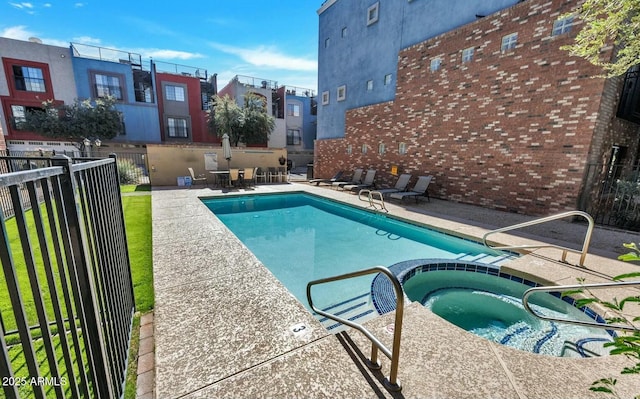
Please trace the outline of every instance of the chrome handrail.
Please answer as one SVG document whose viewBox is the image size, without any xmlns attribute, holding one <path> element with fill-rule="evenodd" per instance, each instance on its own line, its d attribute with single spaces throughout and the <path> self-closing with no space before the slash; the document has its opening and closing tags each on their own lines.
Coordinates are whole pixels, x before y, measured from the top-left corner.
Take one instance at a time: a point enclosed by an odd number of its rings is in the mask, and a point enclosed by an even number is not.
<svg viewBox="0 0 640 399">
<path fill-rule="evenodd" d="M 555 286 L 544 286 L 531 288 L 525 291 L 522 298 L 522 302 L 525 309 L 534 316 L 543 320 L 560 322 L 577 325 L 608 329 L 614 329 L 628 331 L 638 331 L 638 328 L 631 326 L 620 324 L 605 324 L 594 322 L 558 318 L 541 315 L 535 312 L 530 306 L 528 300 L 529 296 L 537 292 L 541 292 L 564 291 L 588 288 L 593 289 L 616 287 L 640 285 L 640 281 L 631 281 L 627 282 L 596 283 L 588 284 L 563 285 Z"/>
<path fill-rule="evenodd" d="M 561 249 L 563 252 L 561 260 L 566 263 L 567 251 L 581 253 L 579 265 L 583 267 L 594 227 L 594 220 L 588 213 L 581 211 L 570 211 L 555 215 L 549 216 L 518 224 L 490 231 L 483 236 L 483 241 L 484 245 L 492 249 L 501 250 L 524 249 L 543 248 L 547 247 Z M 487 237 L 494 234 L 539 224 L 568 217 L 571 216 L 583 216 L 588 222 L 588 226 L 581 250 L 578 250 L 554 244 L 544 244 L 508 246 L 492 246 L 487 241 Z"/>
<path fill-rule="evenodd" d="M 381 192 L 375 190 L 365 189 L 361 189 L 358 194 L 358 198 L 360 201 L 369 202 L 369 206 L 375 210 L 378 210 L 378 206 L 380 207 L 379 209 L 388 212 L 385 205 L 383 195 Z M 362 195 L 366 193 L 367 195 L 367 199 L 362 199 Z M 377 195 L 378 199 L 373 198 Z"/>
<path fill-rule="evenodd" d="M 368 367 L 372 369 L 380 369 L 381 366 L 377 358 L 377 352 L 379 348 L 391 361 L 391 365 L 389 378 L 384 380 L 385 387 L 391 391 L 400 391 L 402 387 L 400 383 L 397 379 L 402 326 L 404 305 L 404 292 L 402 287 L 396 276 L 384 266 L 376 266 L 371 268 L 331 277 L 315 280 L 308 283 L 306 291 L 309 304 L 312 310 L 318 314 L 349 326 L 356 329 L 364 334 L 372 343 L 371 356 L 368 362 Z M 394 325 L 394 332 L 392 349 L 391 351 L 387 348 L 370 332 L 366 328 L 359 324 L 326 312 L 316 308 L 313 304 L 311 296 L 311 287 L 314 285 L 357 277 L 375 273 L 383 273 L 393 284 L 396 296 L 396 311 Z"/>
</svg>

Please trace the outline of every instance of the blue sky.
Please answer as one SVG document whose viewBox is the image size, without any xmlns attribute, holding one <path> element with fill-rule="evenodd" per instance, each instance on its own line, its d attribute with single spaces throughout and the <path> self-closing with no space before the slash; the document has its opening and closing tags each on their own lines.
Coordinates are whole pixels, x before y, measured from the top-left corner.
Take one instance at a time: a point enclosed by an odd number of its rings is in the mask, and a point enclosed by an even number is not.
<svg viewBox="0 0 640 399">
<path fill-rule="evenodd" d="M 47 44 L 68 47 L 70 42 L 86 44 L 128 51 L 141 54 L 143 61 L 151 57 L 156 60 L 207 69 L 209 75 L 217 72 L 220 89 L 235 75 L 243 75 L 276 81 L 280 84 L 317 90 L 318 11 L 323 0 L 235 0 L 168 2 L 143 0 L 135 2 L 119 0 L 94 0 L 85 2 L 62 1 L 38 2 L 6 2 L 0 4 L 0 36 L 21 40 L 37 37 Z"/>
</svg>

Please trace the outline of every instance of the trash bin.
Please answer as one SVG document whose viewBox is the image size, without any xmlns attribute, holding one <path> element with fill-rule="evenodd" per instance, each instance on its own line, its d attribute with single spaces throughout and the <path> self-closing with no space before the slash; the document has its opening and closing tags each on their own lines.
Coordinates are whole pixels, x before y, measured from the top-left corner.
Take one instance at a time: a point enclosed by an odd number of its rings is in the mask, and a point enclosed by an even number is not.
<svg viewBox="0 0 640 399">
<path fill-rule="evenodd" d="M 309 163 L 308 165 L 307 163 L 307 171 L 306 176 L 307 174 L 307 179 L 312 179 L 313 177 L 313 163 Z"/>
</svg>

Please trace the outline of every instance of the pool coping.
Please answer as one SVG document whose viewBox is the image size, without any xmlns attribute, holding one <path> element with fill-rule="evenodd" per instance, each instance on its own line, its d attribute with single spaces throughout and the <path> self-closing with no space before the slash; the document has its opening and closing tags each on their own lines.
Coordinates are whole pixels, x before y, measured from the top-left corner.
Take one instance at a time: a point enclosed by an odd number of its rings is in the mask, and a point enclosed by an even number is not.
<svg viewBox="0 0 640 399">
<path fill-rule="evenodd" d="M 153 190 L 154 282 L 157 303 L 154 312 L 154 333 L 156 341 L 156 395 L 163 398 L 230 397 L 366 397 L 393 396 L 382 387 L 377 374 L 363 370 L 348 342 L 353 341 L 366 354 L 369 346 L 356 331 L 335 336 L 319 328 L 317 322 L 279 283 L 200 201 L 199 196 L 227 194 L 206 189 L 183 189 Z M 587 391 L 591 381 L 601 377 L 602 369 L 621 370 L 619 360 L 585 359 L 578 363 L 501 348 L 459 332 L 449 324 L 414 306 L 408 306 L 406 331 L 401 352 L 400 378 L 404 383 L 404 397 L 471 397 L 518 397 L 528 398 L 573 395 L 580 391 L 579 397 L 600 397 Z M 560 264 L 552 259 L 559 256 L 546 248 L 508 263 L 509 273 L 523 276 L 540 273 L 542 279 L 560 283 L 584 276 L 597 281 L 631 268 L 621 262 L 588 255 L 587 265 L 596 265 L 593 271 Z M 485 229 L 418 213 L 402 205 L 388 204 L 392 214 L 407 218 L 414 218 L 464 236 L 481 237 Z M 253 192 L 306 191 L 360 206 L 355 195 L 301 184 L 257 186 Z M 467 353 L 479 352 L 474 367 L 448 349 L 452 342 L 475 349 Z M 421 342 L 438 343 L 438 350 L 430 349 L 428 359 L 414 348 Z M 385 332 L 390 319 L 381 317 L 366 324 Z M 301 322 L 309 330 L 304 336 L 296 336 L 289 328 Z M 633 384 L 620 377 L 618 385 L 623 394 L 632 392 Z M 258 301 L 239 294 L 238 286 L 247 291 L 261 293 Z M 522 241 L 521 237 L 499 235 L 516 244 Z M 431 367 L 432 363 L 439 365 L 436 373 Z M 536 379 L 544 384 L 532 383 Z"/>
</svg>

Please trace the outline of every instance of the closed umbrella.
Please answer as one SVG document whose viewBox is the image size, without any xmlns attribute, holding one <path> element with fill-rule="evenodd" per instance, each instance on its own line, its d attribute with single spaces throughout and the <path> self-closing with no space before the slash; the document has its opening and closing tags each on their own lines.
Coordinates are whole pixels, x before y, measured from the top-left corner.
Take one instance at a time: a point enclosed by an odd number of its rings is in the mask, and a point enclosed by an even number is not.
<svg viewBox="0 0 640 399">
<path fill-rule="evenodd" d="M 228 165 L 228 169 L 230 169 L 230 161 L 232 157 L 231 147 L 230 145 L 229 136 L 225 133 L 222 137 L 222 143 L 223 155 L 224 157 L 227 161 Z"/>
</svg>

